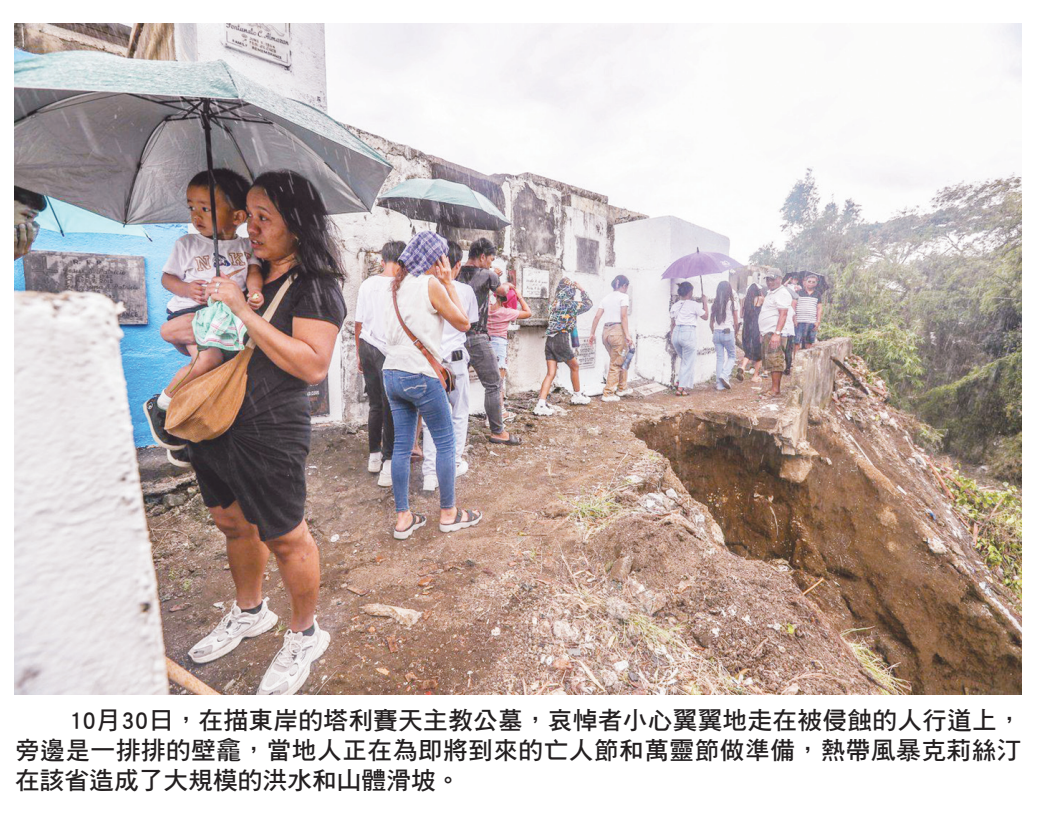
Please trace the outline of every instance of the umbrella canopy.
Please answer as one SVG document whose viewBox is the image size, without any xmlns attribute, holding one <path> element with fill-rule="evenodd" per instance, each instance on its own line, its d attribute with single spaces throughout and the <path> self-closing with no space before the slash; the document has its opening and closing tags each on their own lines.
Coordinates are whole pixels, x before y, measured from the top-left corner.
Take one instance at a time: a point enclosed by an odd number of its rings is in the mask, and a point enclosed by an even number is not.
<svg viewBox="0 0 1047 819">
<path fill-rule="evenodd" d="M 220 61 L 201 63 L 135 60 L 93 52 L 61 52 L 19 61 L 14 68 L 14 184 L 57 198 L 125 224 L 182 223 L 186 221 L 185 187 L 191 176 L 212 166 L 231 169 L 251 179 L 266 170 L 292 170 L 304 176 L 316 186 L 329 213 L 369 212 L 391 167 L 382 157 L 328 115 L 304 103 L 279 96 Z"/>
<path fill-rule="evenodd" d="M 48 206 L 46 210 L 39 214 L 36 221 L 42 229 L 57 232 L 64 236 L 71 233 L 82 234 L 108 234 L 144 237 L 152 241 L 145 229 L 139 225 L 125 225 L 61 201 L 47 197 Z"/>
<path fill-rule="evenodd" d="M 704 252 L 699 249 L 695 252 L 674 261 L 662 275 L 662 279 L 687 278 L 724 273 L 744 265 L 725 254 L 714 252 Z"/>
<path fill-rule="evenodd" d="M 378 198 L 378 205 L 406 215 L 410 218 L 462 228 L 496 230 L 511 224 L 502 212 L 486 197 L 463 184 L 439 179 L 408 179 L 390 190 Z"/>
</svg>

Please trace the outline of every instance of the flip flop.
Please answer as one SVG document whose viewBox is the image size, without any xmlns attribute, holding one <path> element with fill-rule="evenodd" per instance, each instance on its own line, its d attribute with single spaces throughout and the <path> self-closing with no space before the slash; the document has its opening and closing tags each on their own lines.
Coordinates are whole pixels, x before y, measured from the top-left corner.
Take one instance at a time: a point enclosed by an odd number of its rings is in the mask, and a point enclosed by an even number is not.
<svg viewBox="0 0 1047 819">
<path fill-rule="evenodd" d="M 420 462 L 424 460 L 424 453 L 416 451 L 412 451 L 410 457 L 411 463 L 416 463 Z"/>
<path fill-rule="evenodd" d="M 481 512 L 477 511 L 465 510 L 458 508 L 455 520 L 448 524 L 440 523 L 439 530 L 444 533 L 449 533 L 473 526 L 480 522 L 483 516 Z"/>
<path fill-rule="evenodd" d="M 495 438 L 491 436 L 488 437 L 488 441 L 493 444 L 510 445 L 522 445 L 522 440 L 514 435 L 510 435 L 509 438 L 504 440 Z"/>
<path fill-rule="evenodd" d="M 417 529 L 425 525 L 427 518 L 423 515 L 412 513 L 412 523 L 406 530 L 399 530 L 394 527 L 393 538 L 400 540 L 405 540 Z"/>
</svg>

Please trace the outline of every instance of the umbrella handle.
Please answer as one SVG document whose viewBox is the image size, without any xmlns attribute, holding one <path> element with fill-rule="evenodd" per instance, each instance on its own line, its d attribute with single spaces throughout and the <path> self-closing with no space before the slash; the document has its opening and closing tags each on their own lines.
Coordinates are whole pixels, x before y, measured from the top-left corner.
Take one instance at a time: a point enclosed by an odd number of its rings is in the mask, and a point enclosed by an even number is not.
<svg viewBox="0 0 1047 819">
<path fill-rule="evenodd" d="M 209 190 L 212 226 L 213 250 L 213 262 L 216 275 L 220 274 L 221 270 L 216 205 L 215 183 L 211 140 L 210 99 L 204 99 L 201 118 L 205 139 L 206 160 L 209 182 Z"/>
</svg>

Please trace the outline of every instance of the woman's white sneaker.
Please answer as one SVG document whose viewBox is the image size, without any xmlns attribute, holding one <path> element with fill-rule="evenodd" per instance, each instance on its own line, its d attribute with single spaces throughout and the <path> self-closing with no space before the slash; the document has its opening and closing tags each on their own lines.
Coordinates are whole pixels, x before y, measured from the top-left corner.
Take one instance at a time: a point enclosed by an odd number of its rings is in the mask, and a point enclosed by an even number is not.
<svg viewBox="0 0 1047 819">
<path fill-rule="evenodd" d="M 370 453 L 368 463 L 368 472 L 373 473 L 379 473 L 382 467 L 382 452 L 377 452 L 375 453 Z"/>
<path fill-rule="evenodd" d="M 297 692 L 305 683 L 309 675 L 312 663 L 325 652 L 330 642 L 330 635 L 321 629 L 314 619 L 314 634 L 306 635 L 302 632 L 285 631 L 283 645 L 274 658 L 265 674 L 257 691 L 258 695 L 291 695 Z"/>
<path fill-rule="evenodd" d="M 576 405 L 586 405 L 590 403 L 591 399 L 587 396 L 580 392 L 573 394 L 570 400 L 570 403 Z"/>
<path fill-rule="evenodd" d="M 201 664 L 213 661 L 233 651 L 244 639 L 260 635 L 273 628 L 278 620 L 278 616 L 268 608 L 268 598 L 264 598 L 259 611 L 255 613 L 244 612 L 234 603 L 230 612 L 225 615 L 215 629 L 190 649 L 188 655 L 193 662 Z"/>
</svg>

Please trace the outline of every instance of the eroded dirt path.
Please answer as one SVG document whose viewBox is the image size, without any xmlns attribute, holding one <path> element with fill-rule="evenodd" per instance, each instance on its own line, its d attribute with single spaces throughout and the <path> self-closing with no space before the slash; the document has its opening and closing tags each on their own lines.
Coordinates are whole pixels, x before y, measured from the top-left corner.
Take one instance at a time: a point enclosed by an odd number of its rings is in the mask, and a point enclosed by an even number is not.
<svg viewBox="0 0 1047 819">
<path fill-rule="evenodd" d="M 469 473 L 458 481 L 459 504 L 486 514 L 480 526 L 449 535 L 438 533 L 436 496 L 421 492 L 420 468 L 412 473 L 412 506 L 431 521 L 405 542 L 392 538 L 393 499 L 366 469 L 366 435 L 338 427 L 316 428 L 309 466 L 308 524 L 320 547 L 322 579 L 317 618 L 334 639 L 302 693 L 787 693 L 877 693 L 880 689 L 840 635 L 840 628 L 799 587 L 808 579 L 783 561 L 747 560 L 729 551 L 709 509 L 691 498 L 664 456 L 651 450 L 632 430 L 689 409 L 729 413 L 751 420 L 754 427 L 770 425 L 784 400 L 763 398 L 747 381 L 726 393 L 703 387 L 686 399 L 664 393 L 574 408 L 545 419 L 529 414 L 529 398 L 508 401 L 519 414 L 510 427 L 526 441 L 520 448 L 489 445 L 479 419 L 470 420 Z M 185 651 L 215 624 L 234 596 L 221 538 L 191 486 L 167 494 L 173 508 L 154 502 L 149 515 L 168 655 L 222 693 L 252 693 L 281 640 L 275 631 L 248 641 L 230 655 L 205 666 L 192 666 Z M 363 613 L 362 607 L 373 602 L 420 611 L 421 619 L 411 627 Z M 273 610 L 286 617 L 290 608 L 272 561 L 265 588 Z"/>
</svg>

